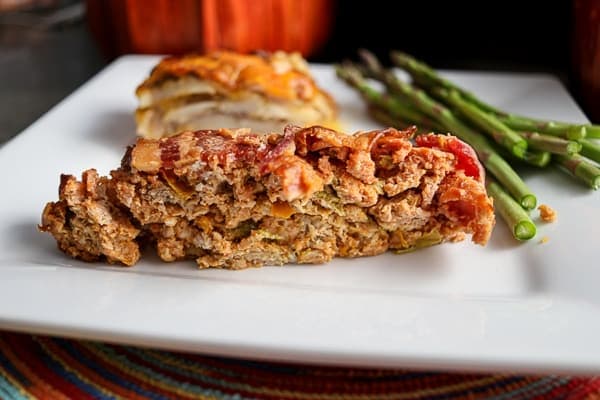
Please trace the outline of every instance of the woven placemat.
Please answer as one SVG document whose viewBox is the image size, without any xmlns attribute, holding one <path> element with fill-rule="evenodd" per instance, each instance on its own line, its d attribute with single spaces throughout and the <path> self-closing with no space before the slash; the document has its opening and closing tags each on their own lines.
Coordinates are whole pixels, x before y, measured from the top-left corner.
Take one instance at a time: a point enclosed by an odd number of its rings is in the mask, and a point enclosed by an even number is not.
<svg viewBox="0 0 600 400">
<path fill-rule="evenodd" d="M 600 377 L 588 378 L 549 376 L 538 377 L 528 376 L 460 374 L 398 370 L 343 368 L 259 362 L 163 351 L 135 347 L 5 332 L 0 332 L 0 399 L 186 399 L 190 398 L 247 399 L 459 399 L 600 399 Z"/>
</svg>

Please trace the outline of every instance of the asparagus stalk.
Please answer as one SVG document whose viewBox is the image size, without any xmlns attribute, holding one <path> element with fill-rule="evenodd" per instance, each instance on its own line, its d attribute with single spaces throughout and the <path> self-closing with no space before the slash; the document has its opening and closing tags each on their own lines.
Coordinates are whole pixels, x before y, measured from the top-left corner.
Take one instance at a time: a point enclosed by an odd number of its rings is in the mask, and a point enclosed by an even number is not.
<svg viewBox="0 0 600 400">
<path fill-rule="evenodd" d="M 389 113 L 385 110 L 375 106 L 369 106 L 368 111 L 371 117 L 375 120 L 384 125 L 398 128 L 405 129 L 409 127 L 414 125 L 414 123 L 400 119 L 396 118 Z M 422 124 L 417 127 L 417 134 L 440 131 L 443 130 L 438 127 L 433 126 L 427 126 Z"/>
<path fill-rule="evenodd" d="M 438 88 L 434 90 L 438 96 L 444 99 L 446 103 L 456 108 L 462 114 L 469 119 L 469 121 L 480 128 L 493 138 L 498 143 L 507 149 L 518 158 L 523 159 L 527 148 L 527 141 L 518 134 L 499 121 L 492 115 L 481 110 L 472 104 L 462 99 L 457 91 L 449 91 L 445 89 Z"/>
<path fill-rule="evenodd" d="M 488 193 L 494 200 L 494 204 L 495 208 L 510 228 L 514 237 L 519 240 L 528 240 L 532 238 L 536 235 L 536 227 L 529 216 L 528 213 L 521 208 L 517 202 L 496 183 L 492 181 L 488 181 L 487 187 Z"/>
<path fill-rule="evenodd" d="M 454 90 L 460 93 L 470 100 L 472 98 L 476 105 L 485 111 L 494 112 L 494 109 L 489 106 L 485 103 L 479 101 L 475 96 L 446 79 L 440 76 L 435 70 L 424 63 L 405 53 L 398 51 L 392 51 L 390 55 L 392 62 L 399 67 L 407 71 L 413 78 L 418 83 L 425 86 L 437 86 L 449 90 Z"/>
<path fill-rule="evenodd" d="M 561 166 L 562 166 L 574 176 L 578 178 L 585 183 L 591 188 L 595 190 L 600 187 L 600 168 L 599 168 L 587 159 L 577 154 L 572 155 L 556 155 L 555 158 Z"/>
<path fill-rule="evenodd" d="M 570 140 L 577 140 L 585 138 L 587 136 L 588 128 L 584 125 L 573 125 L 551 121 L 540 121 L 507 114 L 496 116 L 503 123 L 513 129 L 523 131 L 534 131 L 542 133 L 546 135 L 555 136 Z"/>
<path fill-rule="evenodd" d="M 338 76 L 351 86 L 358 90 L 367 103 L 375 106 L 388 112 L 392 118 L 407 122 L 411 125 L 424 126 L 431 126 L 433 123 L 430 118 L 416 110 L 408 104 L 402 102 L 396 98 L 380 92 L 368 84 L 364 79 L 359 69 L 348 62 L 342 66 L 336 66 L 336 72 Z"/>
<path fill-rule="evenodd" d="M 529 151 L 529 150 L 524 153 L 522 160 L 531 165 L 542 168 L 547 166 L 550 162 L 552 157 L 550 152 L 544 151 Z"/>
<path fill-rule="evenodd" d="M 368 109 L 369 115 L 375 120 L 384 125 L 392 127 L 403 128 L 411 127 L 411 123 L 395 118 L 386 111 L 382 109 L 375 106 L 369 106 Z"/>
<path fill-rule="evenodd" d="M 427 114 L 434 119 L 439 120 L 447 120 L 452 118 L 452 112 L 445 107 L 441 107 L 439 103 L 432 99 L 422 90 L 416 89 L 411 85 L 399 79 L 392 70 L 385 69 L 378 60 L 374 54 L 364 49 L 360 49 L 359 54 L 364 63 L 364 70 L 369 76 L 378 80 L 385 84 L 390 91 L 398 94 L 408 101 L 411 105 Z M 550 161 L 550 154 L 546 152 L 524 152 L 521 158 L 531 164 L 540 167 L 546 166 Z"/>
<path fill-rule="evenodd" d="M 566 154 L 571 155 L 580 152 L 583 145 L 576 141 L 568 140 L 553 136 L 540 134 L 536 132 L 518 132 L 524 138 L 525 138 L 530 146 L 535 149 L 555 154 Z"/>
<path fill-rule="evenodd" d="M 583 139 L 579 141 L 579 142 L 582 147 L 580 152 L 583 156 L 588 158 L 600 164 L 600 144 L 587 139 Z"/>
<path fill-rule="evenodd" d="M 439 125 L 472 146 L 477 153 L 479 158 L 486 168 L 514 197 L 520 203 L 522 207 L 528 210 L 535 208 L 537 200 L 533 193 L 508 163 L 499 155 L 486 138 L 480 135 L 464 124 L 446 107 L 427 96 L 424 101 L 420 103 L 420 111 L 429 116 L 436 116 L 436 120 Z M 392 116 L 405 120 L 402 116 L 404 104 L 400 102 L 385 100 L 391 98 L 374 89 L 367 84 L 358 70 L 350 65 L 336 66 L 337 74 L 349 84 L 361 92 L 368 103 L 384 109 Z"/>
<path fill-rule="evenodd" d="M 400 96 L 408 101 L 411 105 L 435 120 L 446 120 L 452 118 L 451 111 L 444 107 L 441 107 L 436 101 L 432 99 L 422 90 L 414 88 L 413 86 L 399 79 L 392 70 L 385 69 L 380 63 L 374 54 L 364 49 L 360 49 L 359 54 L 364 63 L 366 73 L 371 77 L 380 81 L 385 84 L 389 91 Z"/>
<path fill-rule="evenodd" d="M 522 165 L 522 163 L 528 164 L 536 167 L 543 168 L 547 166 L 551 163 L 552 159 L 552 154 L 546 151 L 528 150 L 524 152 L 523 158 L 518 159 L 513 156 L 504 149 L 500 147 L 497 147 L 497 151 L 500 156 L 507 160 L 514 161 L 512 165 Z"/>
<path fill-rule="evenodd" d="M 587 137 L 590 138 L 599 139 L 600 137 L 600 125 L 592 124 L 588 125 L 585 125 L 587 134 Z"/>
<path fill-rule="evenodd" d="M 391 52 L 391 58 L 394 64 L 407 71 L 413 78 L 419 84 L 427 87 L 436 86 L 449 90 L 454 90 L 461 94 L 463 99 L 471 103 L 481 110 L 495 115 L 499 117 L 501 121 L 514 130 L 537 131 L 545 134 L 562 136 L 568 139 L 580 139 L 586 136 L 592 138 L 600 138 L 600 125 L 584 124 L 574 124 L 562 122 L 540 120 L 514 114 L 508 113 L 498 109 L 491 105 L 482 101 L 470 92 L 456 85 L 452 82 L 440 76 L 433 68 L 409 55 L 398 51 Z"/>
</svg>

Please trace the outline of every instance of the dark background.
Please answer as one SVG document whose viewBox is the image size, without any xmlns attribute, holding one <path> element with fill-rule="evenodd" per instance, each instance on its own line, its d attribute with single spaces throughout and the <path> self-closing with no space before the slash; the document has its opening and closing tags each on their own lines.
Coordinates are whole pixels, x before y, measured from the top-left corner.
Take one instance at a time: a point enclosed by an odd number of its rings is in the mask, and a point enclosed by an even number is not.
<svg viewBox="0 0 600 400">
<path fill-rule="evenodd" d="M 532 71 L 541 71 L 555 73 L 567 80 L 569 74 L 571 22 L 571 1 L 565 0 L 549 1 L 440 1 L 436 2 L 416 1 L 370 1 L 339 1 L 333 34 L 324 48 L 314 58 L 320 61 L 333 62 L 345 57 L 353 57 L 357 47 L 365 47 L 385 57 L 390 49 L 400 49 L 416 56 L 439 68 Z"/>
<path fill-rule="evenodd" d="M 356 48 L 364 47 L 374 51 L 386 61 L 388 49 L 400 49 L 421 58 L 436 68 L 478 70 L 518 71 L 551 73 L 560 78 L 568 89 L 573 89 L 570 62 L 572 22 L 572 1 L 518 1 L 514 0 L 469 2 L 457 1 L 434 2 L 414 1 L 349 1 L 339 0 L 329 40 L 320 51 L 309 58 L 313 62 L 336 62 L 346 58 L 356 58 Z M 58 23 L 44 28 L 39 22 L 48 15 L 40 10 L 0 12 L 0 142 L 12 137 L 101 69 L 112 60 L 101 53 L 89 32 L 85 19 L 85 5 L 77 0 L 58 0 L 72 13 Z"/>
</svg>

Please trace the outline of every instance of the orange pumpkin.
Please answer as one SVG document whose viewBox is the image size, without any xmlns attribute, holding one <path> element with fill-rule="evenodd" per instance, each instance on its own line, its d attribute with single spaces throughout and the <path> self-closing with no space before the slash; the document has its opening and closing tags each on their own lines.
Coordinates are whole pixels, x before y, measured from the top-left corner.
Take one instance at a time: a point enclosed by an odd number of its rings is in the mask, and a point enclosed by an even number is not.
<svg viewBox="0 0 600 400">
<path fill-rule="evenodd" d="M 112 57 L 120 54 L 135 53 L 180 54 L 190 52 L 204 52 L 219 49 L 227 49 L 245 53 L 258 50 L 275 50 L 298 51 L 306 57 L 314 53 L 327 39 L 331 30 L 334 0 L 114 0 L 87 0 L 87 12 L 90 29 L 105 53 Z"/>
</svg>

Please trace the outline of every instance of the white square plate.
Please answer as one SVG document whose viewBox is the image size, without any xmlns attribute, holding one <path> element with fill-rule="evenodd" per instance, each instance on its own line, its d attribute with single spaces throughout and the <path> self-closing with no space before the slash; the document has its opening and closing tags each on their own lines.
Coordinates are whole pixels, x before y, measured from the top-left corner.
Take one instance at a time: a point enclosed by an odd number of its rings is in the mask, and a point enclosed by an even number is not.
<svg viewBox="0 0 600 400">
<path fill-rule="evenodd" d="M 128 56 L 117 60 L 0 150 L 0 167 L 4 180 L 0 211 L 0 328 L 241 357 L 364 366 L 586 373 L 600 373 L 600 197 L 558 170 L 523 171 L 541 203 L 552 205 L 558 212 L 558 222 L 540 226 L 537 238 L 527 243 L 516 243 L 500 220 L 487 247 L 464 243 L 442 245 L 408 254 L 334 261 L 326 265 L 270 267 L 240 271 L 196 270 L 193 261 L 165 265 L 149 253 L 133 268 L 81 263 L 60 253 L 50 235 L 36 232 L 45 202 L 56 200 L 60 173 L 78 174 L 93 166 L 103 174 L 118 166 L 126 146 L 134 141 L 134 90 L 158 59 L 150 56 Z M 585 122 L 584 117 L 561 85 L 551 76 L 453 72 L 446 75 L 503 109 L 539 117 Z M 365 114 L 365 107 L 356 94 L 336 78 L 331 66 L 313 65 L 316 80 L 337 98 L 346 130 L 370 129 L 376 126 Z M 550 240 L 541 245 L 542 236 Z"/>
</svg>

